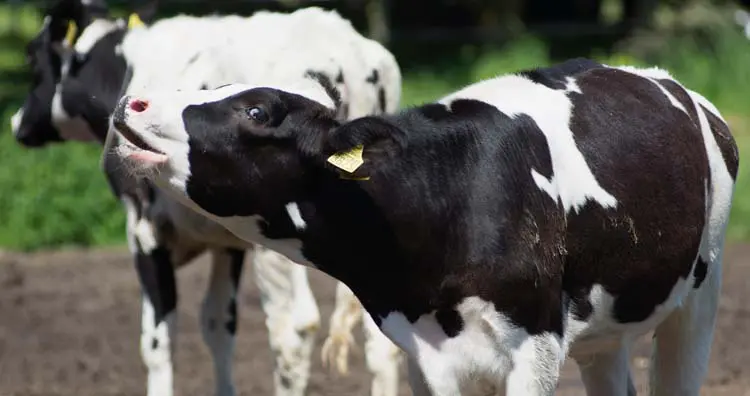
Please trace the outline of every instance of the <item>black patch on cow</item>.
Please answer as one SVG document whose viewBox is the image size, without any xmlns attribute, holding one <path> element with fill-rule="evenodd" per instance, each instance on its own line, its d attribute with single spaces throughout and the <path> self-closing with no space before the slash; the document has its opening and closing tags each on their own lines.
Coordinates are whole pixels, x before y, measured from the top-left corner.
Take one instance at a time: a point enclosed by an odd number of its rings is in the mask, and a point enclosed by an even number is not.
<svg viewBox="0 0 750 396">
<path fill-rule="evenodd" d="M 330 77 L 326 74 L 322 72 L 308 69 L 305 73 L 305 77 L 311 78 L 317 81 L 325 90 L 327 94 L 332 100 L 334 105 L 337 110 L 342 106 L 341 94 L 335 86 L 331 81 Z"/>
<path fill-rule="evenodd" d="M 436 320 L 443 330 L 448 337 L 454 337 L 458 335 L 464 324 L 463 320 L 459 313 L 454 309 L 445 309 L 441 310 L 437 310 L 435 316 Z"/>
<path fill-rule="evenodd" d="M 588 298 L 584 295 L 579 295 L 574 298 L 571 298 L 571 303 L 570 310 L 576 320 L 583 321 L 587 320 L 593 312 L 593 306 Z"/>
<path fill-rule="evenodd" d="M 538 68 L 522 71 L 516 74 L 526 78 L 536 83 L 541 84 L 549 88 L 557 90 L 562 90 L 566 89 L 568 77 L 573 77 L 586 71 L 593 69 L 603 67 L 600 63 L 584 58 L 575 58 L 550 67 Z"/>
<path fill-rule="evenodd" d="M 284 375 L 285 374 L 280 374 L 279 378 L 280 380 L 280 384 L 283 388 L 288 389 L 291 387 L 291 381 L 288 376 Z"/>
<path fill-rule="evenodd" d="M 367 82 L 374 85 L 378 83 L 380 79 L 378 70 L 377 69 L 373 69 L 371 75 L 366 78 L 366 82 Z"/>
<path fill-rule="evenodd" d="M 386 111 L 387 106 L 386 99 L 386 95 L 385 91 L 383 87 L 379 87 L 378 92 L 378 100 L 379 106 L 381 113 L 385 113 Z"/>
<path fill-rule="evenodd" d="M 201 53 L 196 53 L 189 59 L 188 60 L 186 66 L 187 67 L 191 65 L 197 61 L 200 57 Z"/>
<path fill-rule="evenodd" d="M 339 68 L 339 72 L 336 77 L 335 82 L 338 84 L 344 84 L 345 80 L 344 79 L 343 70 Z"/>
<path fill-rule="evenodd" d="M 699 256 L 694 269 L 694 289 L 698 289 L 701 285 L 707 276 L 708 266 L 704 259 Z"/>
<path fill-rule="evenodd" d="M 236 334 L 238 318 L 237 317 L 237 295 L 239 291 L 240 280 L 244 263 L 245 251 L 240 249 L 230 249 L 232 248 L 226 250 L 230 257 L 230 281 L 236 294 L 230 300 L 228 308 L 228 316 L 229 318 L 225 325 L 226 330 L 232 335 Z"/>
<path fill-rule="evenodd" d="M 658 79 L 657 82 L 677 100 L 684 107 L 693 123 L 697 125 L 700 125 L 696 108 L 692 99 L 685 89 L 675 81 L 667 79 Z"/>
<path fill-rule="evenodd" d="M 733 179 L 736 180 L 737 172 L 738 172 L 739 160 L 738 148 L 734 139 L 729 129 L 728 125 L 703 106 L 701 104 L 701 109 L 706 116 L 713 136 L 721 152 L 723 159 L 728 171 Z"/>
<path fill-rule="evenodd" d="M 145 294 L 153 307 L 154 311 L 154 322 L 156 326 L 163 321 L 169 313 L 173 312 L 176 308 L 177 294 L 174 269 L 171 260 L 169 250 L 164 246 L 159 245 L 149 253 L 143 252 L 140 242 L 136 241 L 138 252 L 136 254 L 135 261 L 137 273 Z"/>
<path fill-rule="evenodd" d="M 665 301 L 678 279 L 687 277 L 697 256 L 705 220 L 705 200 L 704 183 L 710 173 L 700 128 L 670 101 L 652 81 L 617 69 L 594 69 L 576 80 L 583 94 L 572 96 L 573 112 L 570 123 L 577 146 L 600 186 L 617 199 L 617 207 L 604 209 L 594 200 L 587 201 L 577 214 L 571 213 L 567 221 L 567 256 L 564 279 L 564 290 L 574 299 L 582 300 L 597 283 L 615 297 L 613 316 L 620 322 L 639 322 L 650 316 L 657 305 Z"/>
<path fill-rule="evenodd" d="M 155 337 L 153 337 L 151 341 L 151 349 L 157 349 L 159 346 L 159 340 Z"/>
</svg>

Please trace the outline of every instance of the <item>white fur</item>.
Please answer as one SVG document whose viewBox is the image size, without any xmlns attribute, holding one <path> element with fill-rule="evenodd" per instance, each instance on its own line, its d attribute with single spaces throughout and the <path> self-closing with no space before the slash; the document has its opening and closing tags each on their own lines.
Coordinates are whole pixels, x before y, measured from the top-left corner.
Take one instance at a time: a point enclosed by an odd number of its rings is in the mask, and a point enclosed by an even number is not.
<svg viewBox="0 0 750 396">
<path fill-rule="evenodd" d="M 306 223 L 302 217 L 298 205 L 294 202 L 292 202 L 288 204 L 287 203 L 286 208 L 288 213 L 293 223 L 298 230 L 303 231 L 306 227 Z"/>
<path fill-rule="evenodd" d="M 140 341 L 141 355 L 148 371 L 147 396 L 171 396 L 173 392 L 173 376 L 172 357 L 176 332 L 176 316 L 175 312 L 168 314 L 164 321 L 158 324 L 154 323 L 154 307 L 144 293 L 142 300 L 141 340 Z"/>
<path fill-rule="evenodd" d="M 24 110 L 23 108 L 19 108 L 13 115 L 10 120 L 12 133 L 15 137 L 20 131 L 20 128 L 21 122 L 23 118 Z"/>
<path fill-rule="evenodd" d="M 121 24 L 117 21 L 113 21 L 105 19 L 94 19 L 82 32 L 74 44 L 73 48 L 77 54 L 88 54 L 95 45 L 99 41 L 108 34 L 121 27 Z"/>
</svg>

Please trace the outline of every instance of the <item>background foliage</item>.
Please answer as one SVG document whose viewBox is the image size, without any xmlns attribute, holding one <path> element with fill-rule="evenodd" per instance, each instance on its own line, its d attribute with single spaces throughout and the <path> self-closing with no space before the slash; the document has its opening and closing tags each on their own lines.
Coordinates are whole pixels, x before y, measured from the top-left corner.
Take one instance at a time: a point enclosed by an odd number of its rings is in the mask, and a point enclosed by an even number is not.
<svg viewBox="0 0 750 396">
<path fill-rule="evenodd" d="M 402 104 L 406 106 L 432 100 L 470 82 L 523 68 L 546 65 L 568 56 L 588 56 L 612 64 L 658 65 L 667 69 L 687 86 L 712 100 L 731 123 L 740 148 L 742 161 L 730 229 L 732 240 L 750 239 L 750 187 L 744 159 L 750 147 L 750 42 L 733 20 L 734 4 L 720 1 L 639 1 L 654 8 L 635 12 L 627 8 L 632 1 L 594 0 L 582 3 L 598 4 L 596 13 L 559 11 L 551 16 L 519 6 L 525 1 L 493 2 L 465 1 L 471 12 L 451 9 L 451 1 L 433 1 L 429 4 L 447 3 L 443 8 L 435 7 L 432 14 L 409 15 L 409 9 L 390 9 L 392 30 L 378 32 L 397 56 L 404 72 L 404 93 Z M 39 4 L 0 3 L 0 246 L 13 249 L 28 250 L 74 245 L 124 244 L 124 214 L 120 204 L 110 192 L 99 166 L 100 150 L 99 146 L 74 143 L 33 150 L 20 148 L 9 131 L 9 118 L 18 107 L 27 91 L 29 78 L 24 63 L 24 44 L 37 33 L 42 14 Z M 160 16 L 174 15 L 179 12 L 206 13 L 216 10 L 249 14 L 260 6 L 238 1 L 226 3 L 202 2 L 185 3 L 174 1 L 160 8 Z M 352 14 L 357 5 L 345 1 L 339 10 L 365 32 L 367 16 Z M 570 31 L 587 24 L 602 29 L 579 33 Z M 550 1 L 560 4 L 564 0 L 534 0 L 540 8 Z M 579 25 L 554 25 L 560 21 Z M 497 9 L 496 3 L 503 3 L 508 7 Z"/>
</svg>

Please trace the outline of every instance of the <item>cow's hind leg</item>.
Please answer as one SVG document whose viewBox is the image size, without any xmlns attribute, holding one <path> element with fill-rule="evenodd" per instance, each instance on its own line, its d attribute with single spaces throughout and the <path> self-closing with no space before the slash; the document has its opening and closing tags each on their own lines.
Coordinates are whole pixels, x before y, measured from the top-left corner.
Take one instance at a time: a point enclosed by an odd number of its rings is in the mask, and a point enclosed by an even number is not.
<svg viewBox="0 0 750 396">
<path fill-rule="evenodd" d="M 235 395 L 231 368 L 237 324 L 237 296 L 243 265 L 245 251 L 237 249 L 222 249 L 218 248 L 211 251 L 213 259 L 208 289 L 201 309 L 201 325 L 203 338 L 211 353 L 214 365 L 216 392 L 216 396 L 231 396 Z"/>
<path fill-rule="evenodd" d="M 698 396 L 707 370 L 717 311 L 721 284 L 721 253 L 709 266 L 709 271 L 699 288 L 686 298 L 681 307 L 679 307 L 658 326 L 655 332 L 651 366 L 650 393 L 655 396 L 669 396 L 673 395 Z"/>
<path fill-rule="evenodd" d="M 636 396 L 636 390 L 632 380 L 629 364 L 629 359 L 628 348 L 622 345 L 619 349 L 595 354 L 576 359 L 586 391 L 586 396 Z"/>
</svg>

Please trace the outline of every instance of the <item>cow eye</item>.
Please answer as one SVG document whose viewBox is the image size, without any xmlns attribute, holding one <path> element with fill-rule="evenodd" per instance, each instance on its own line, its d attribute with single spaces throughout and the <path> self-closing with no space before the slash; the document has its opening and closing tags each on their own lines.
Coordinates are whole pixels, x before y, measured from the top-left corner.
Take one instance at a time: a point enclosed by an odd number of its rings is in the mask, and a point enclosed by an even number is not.
<svg viewBox="0 0 750 396">
<path fill-rule="evenodd" d="M 252 107 L 245 110 L 247 117 L 259 123 L 266 123 L 269 119 L 267 112 L 263 109 L 259 107 Z"/>
</svg>

